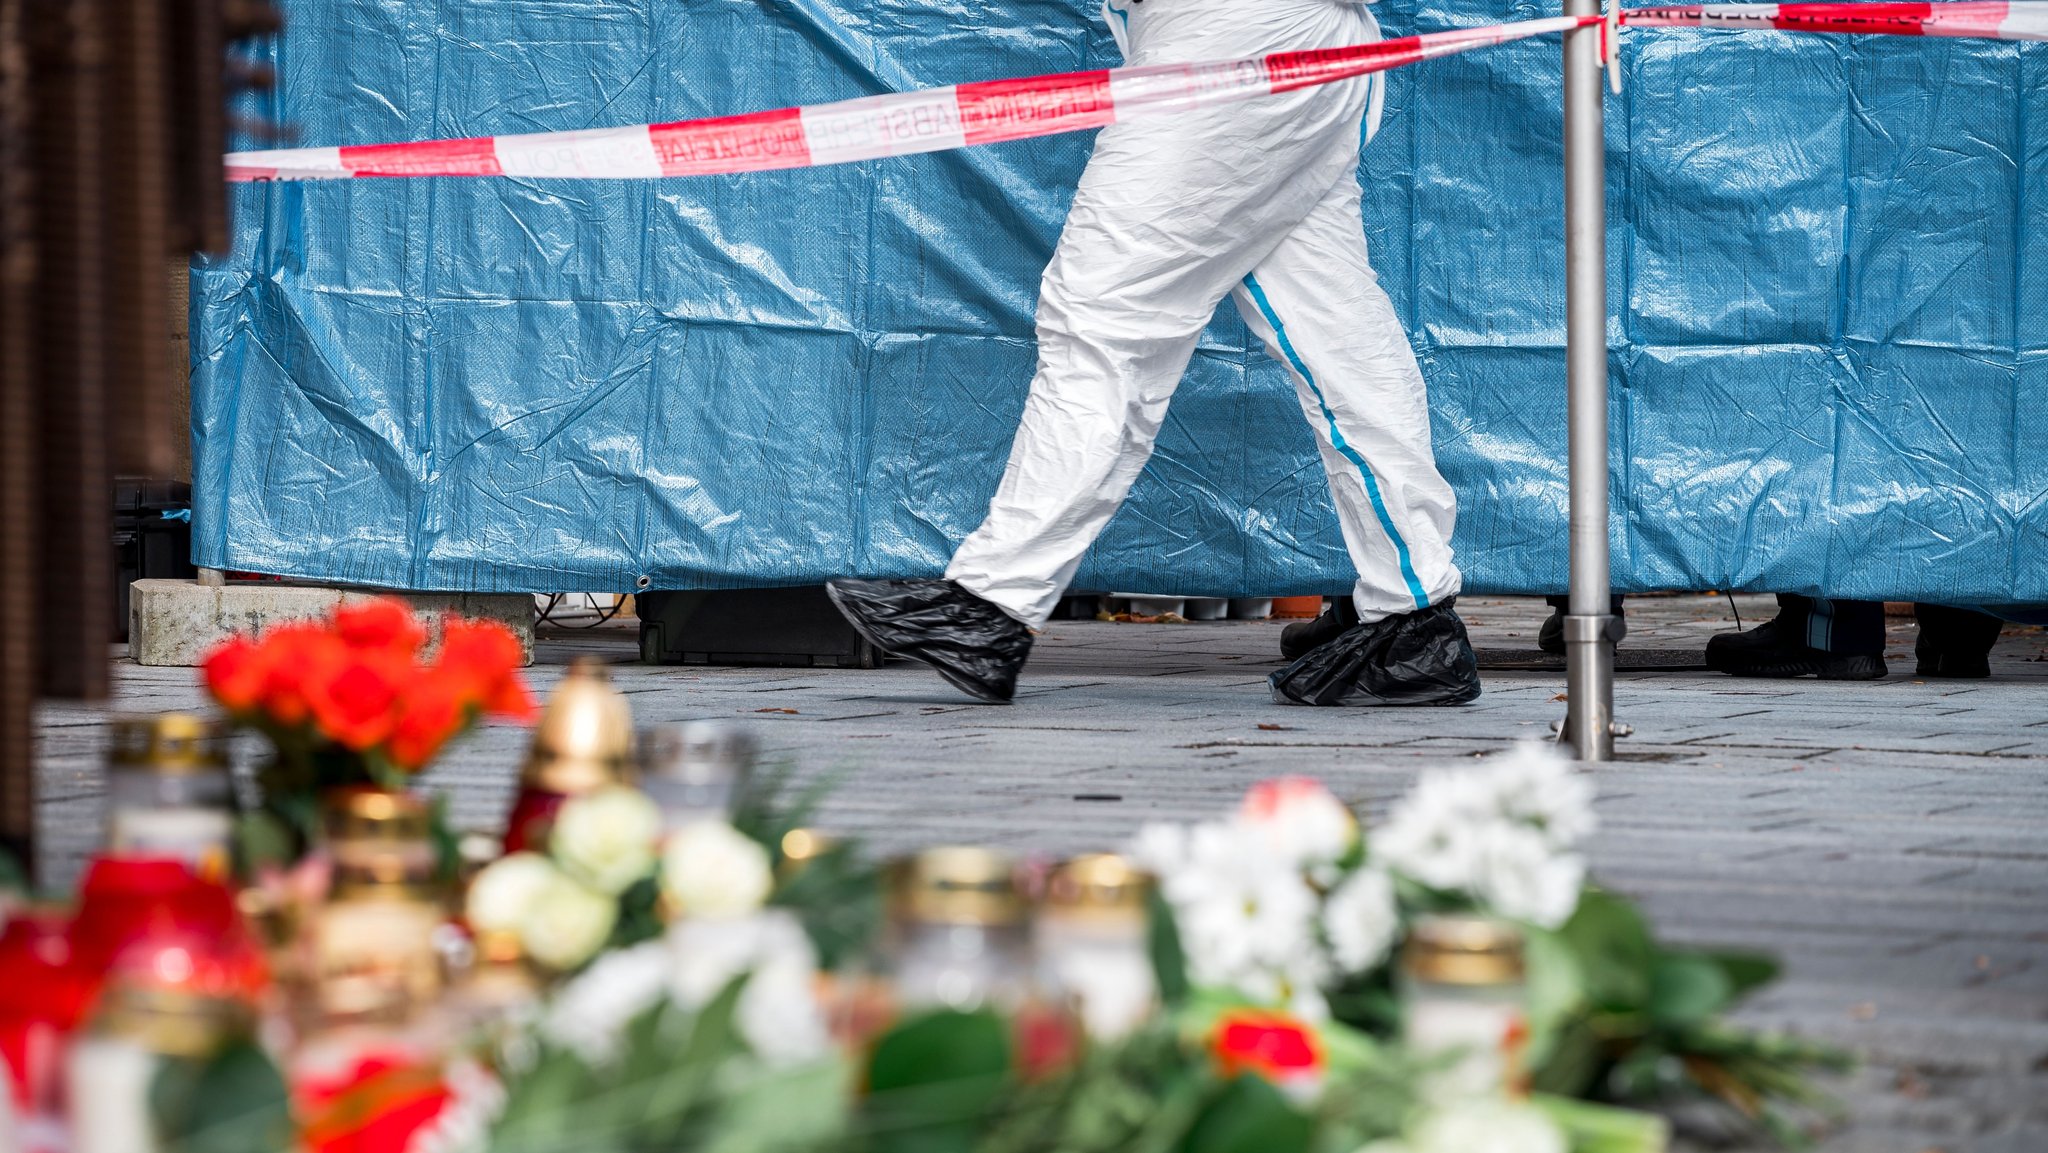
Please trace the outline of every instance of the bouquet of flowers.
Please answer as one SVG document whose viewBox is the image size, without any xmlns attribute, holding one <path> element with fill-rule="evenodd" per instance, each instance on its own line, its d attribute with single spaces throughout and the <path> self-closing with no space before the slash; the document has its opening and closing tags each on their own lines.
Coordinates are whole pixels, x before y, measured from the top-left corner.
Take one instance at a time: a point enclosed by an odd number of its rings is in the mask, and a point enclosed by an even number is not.
<svg viewBox="0 0 2048 1153">
<path fill-rule="evenodd" d="M 1391 960 L 1421 916 L 1471 912 L 1517 924 L 1527 950 L 1525 1071 L 1554 1113 L 1564 1098 L 1657 1105 L 1692 1096 L 1718 1102 L 1790 1147 L 1805 1143 L 1797 1113 L 1825 1111 L 1829 1103 L 1804 1080 L 1807 1069 L 1841 1069 L 1846 1058 L 1825 1046 L 1733 1028 L 1719 1019 L 1740 997 L 1775 977 L 1775 962 L 1750 953 L 1675 949 L 1658 943 L 1630 902 L 1589 884 L 1580 845 L 1596 829 L 1591 785 L 1545 747 L 1526 743 L 1493 764 L 1428 772 L 1368 835 L 1344 805 L 1313 780 L 1284 779 L 1256 785 L 1234 815 L 1189 827 L 1155 825 L 1142 831 L 1133 854 L 1157 873 L 1196 996 L 1247 998 L 1284 1011 L 1314 1028 L 1354 1029 L 1383 1042 L 1400 1038 L 1404 1008 Z M 1416 1150 L 1457 1147 L 1425 1124 L 1413 1130 Z M 1535 1125 L 1538 1121 L 1495 1111 L 1502 1124 Z M 1464 1148 L 1492 1148 L 1456 1128 Z"/>
<path fill-rule="evenodd" d="M 293 859 L 312 841 L 318 795 L 331 788 L 362 785 L 402 789 L 452 741 L 487 715 L 525 721 L 535 714 L 535 705 L 518 672 L 524 660 L 517 638 L 502 625 L 450 615 L 441 622 L 439 644 L 429 651 L 427 630 L 402 600 L 382 598 L 342 605 L 322 620 L 280 624 L 254 639 L 237 635 L 214 649 L 203 661 L 203 680 L 210 694 L 237 723 L 263 733 L 275 751 L 260 775 L 266 811 L 275 819 L 249 828 L 259 857 Z"/>
</svg>

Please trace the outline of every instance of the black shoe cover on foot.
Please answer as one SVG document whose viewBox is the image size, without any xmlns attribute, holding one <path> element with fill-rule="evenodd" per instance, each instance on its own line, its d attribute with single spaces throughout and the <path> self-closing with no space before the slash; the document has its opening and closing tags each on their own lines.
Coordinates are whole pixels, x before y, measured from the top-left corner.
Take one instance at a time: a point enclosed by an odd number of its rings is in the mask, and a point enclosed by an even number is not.
<svg viewBox="0 0 2048 1153">
<path fill-rule="evenodd" d="M 827 584 L 828 595 L 851 625 L 867 640 L 886 652 L 926 662 L 958 689 L 986 703 L 1008 703 L 1014 695 L 1017 678 L 1032 645 L 1031 630 L 999 608 L 947 580 L 839 581 Z"/>
<path fill-rule="evenodd" d="M 1453 610 L 1454 600 L 1430 608 L 1359 625 L 1270 676 L 1269 681 L 1275 702 L 1330 706 L 1451 705 L 1470 703 L 1482 693 L 1476 660 L 1463 623 Z"/>
</svg>

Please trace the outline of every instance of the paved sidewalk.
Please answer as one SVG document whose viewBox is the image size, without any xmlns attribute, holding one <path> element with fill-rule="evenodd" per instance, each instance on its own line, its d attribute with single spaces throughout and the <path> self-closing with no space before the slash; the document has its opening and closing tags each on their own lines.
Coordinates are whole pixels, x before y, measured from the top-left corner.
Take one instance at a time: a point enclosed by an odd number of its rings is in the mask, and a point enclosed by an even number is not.
<svg viewBox="0 0 2048 1153">
<path fill-rule="evenodd" d="M 1823 1147 L 1830 1153 L 2040 1153 L 2048 1148 L 2048 632 L 2013 628 L 2001 642 L 1991 682 L 1920 682 L 1912 677 L 1911 621 L 1893 621 L 1890 679 L 1876 683 L 1755 682 L 1684 671 L 1625 675 L 1616 692 L 1618 717 L 1636 727 L 1617 763 L 1596 769 L 1603 826 L 1591 849 L 1598 876 L 1645 902 L 1663 933 L 1678 940 L 1772 948 L 1788 962 L 1788 975 L 1749 1010 L 1750 1018 L 1855 1047 L 1869 1062 L 1846 1086 L 1855 1121 Z M 1310 773 L 1379 815 L 1423 767 L 1496 752 L 1515 740 L 1543 736 L 1561 713 L 1562 672 L 1491 672 L 1479 703 L 1457 710 L 1315 710 L 1269 704 L 1262 680 L 1277 665 L 1277 623 L 1134 625 L 1058 621 L 1040 642 L 1014 708 L 971 705 L 920 666 L 897 662 L 879 671 L 619 668 L 640 721 L 722 717 L 752 722 L 771 752 L 813 772 L 843 773 L 825 819 L 888 850 L 963 839 L 1050 853 L 1117 845 L 1144 819 L 1194 819 L 1231 803 L 1249 782 L 1280 773 Z M 56 706 L 43 712 L 47 864 L 66 875 L 98 835 L 100 714 Z M 519 732 L 493 729 L 469 740 L 430 780 L 452 791 L 458 821 L 488 825 L 504 812 L 522 749 Z M 1698 650 L 1710 633 L 1734 627 L 1725 597 L 1632 598 L 1628 648 Z M 1471 598 L 1460 605 L 1483 652 L 1533 649 L 1541 601 Z M 196 707 L 191 671 L 119 667 L 117 706 L 138 711 Z M 633 660 L 633 633 L 620 628 L 546 635 L 532 680 L 544 691 L 578 652 Z M 1769 598 L 1737 598 L 1747 624 L 1771 615 Z"/>
</svg>

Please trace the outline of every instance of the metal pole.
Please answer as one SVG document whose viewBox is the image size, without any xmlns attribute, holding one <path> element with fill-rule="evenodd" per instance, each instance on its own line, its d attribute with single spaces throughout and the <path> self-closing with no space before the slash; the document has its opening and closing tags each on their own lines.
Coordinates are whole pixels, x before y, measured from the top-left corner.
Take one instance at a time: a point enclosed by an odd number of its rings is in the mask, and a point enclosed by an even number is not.
<svg viewBox="0 0 2048 1153">
<path fill-rule="evenodd" d="M 1570 596 L 1566 627 L 1568 704 L 1563 739 L 1582 761 L 1611 761 L 1615 731 L 1612 701 L 1614 651 L 1608 527 L 1608 403 L 1602 28 L 1596 25 L 1565 34 L 1563 71 L 1567 261 L 1567 314 Z M 1565 0 L 1566 15 L 1593 15 L 1600 11 L 1598 0 Z"/>
</svg>

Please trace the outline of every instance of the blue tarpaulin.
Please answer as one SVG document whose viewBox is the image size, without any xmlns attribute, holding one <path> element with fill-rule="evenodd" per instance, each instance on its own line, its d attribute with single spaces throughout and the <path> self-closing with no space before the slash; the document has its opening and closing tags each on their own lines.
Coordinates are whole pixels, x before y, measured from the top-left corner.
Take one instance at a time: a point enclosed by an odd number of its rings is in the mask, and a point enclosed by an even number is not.
<svg viewBox="0 0 2048 1153">
<path fill-rule="evenodd" d="M 1092 141 L 1087 134 L 815 170 L 641 182 L 420 178 L 241 187 L 233 252 L 193 271 L 195 558 L 201 565 L 394 587 L 480 591 L 726 587 L 934 573 L 980 518 L 999 475 L 1032 372 L 1035 288 Z M 2048 600 L 2048 56 L 2014 43 L 1670 29 L 1628 34 L 1625 93 L 1608 103 L 1614 567 L 1625 590 L 1730 588 L 1953 603 Z M 276 56 L 283 87 L 268 110 L 306 145 L 399 141 L 660 122 L 1117 62 L 1092 0 L 294 0 Z M 1566 576 L 1560 53 L 1554 36 L 1392 72 L 1385 127 L 1364 153 L 1365 231 L 1430 382 L 1438 457 L 1462 501 L 1456 550 L 1475 591 L 1561 592 Z M 1325 592 L 1352 580 L 1319 464 L 1289 384 L 1226 306 L 1197 353 L 1145 475 L 1086 561 L 1076 586 L 1223 596 Z M 1532 4 L 1382 2 L 1376 9 L 1390 36 L 1555 14 Z"/>
</svg>

